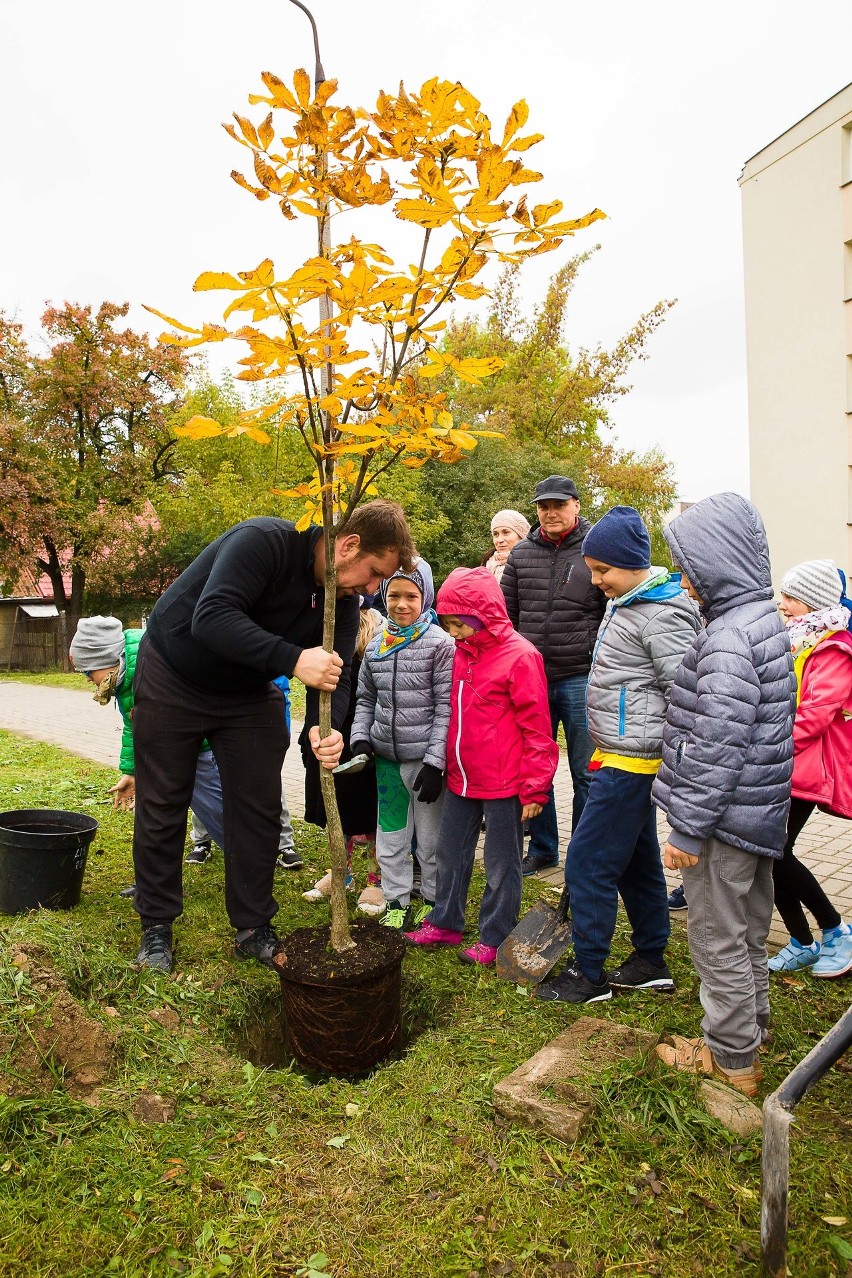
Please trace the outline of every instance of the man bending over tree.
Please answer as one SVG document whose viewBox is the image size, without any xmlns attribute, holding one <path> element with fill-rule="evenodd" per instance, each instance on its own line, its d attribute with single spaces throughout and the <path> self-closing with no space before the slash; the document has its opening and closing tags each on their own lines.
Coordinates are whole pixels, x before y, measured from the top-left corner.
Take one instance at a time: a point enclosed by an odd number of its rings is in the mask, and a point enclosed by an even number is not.
<svg viewBox="0 0 852 1278">
<path fill-rule="evenodd" d="M 339 730 L 349 702 L 350 665 L 358 627 L 359 593 L 372 593 L 401 566 L 409 572 L 414 548 L 402 508 L 390 501 L 376 500 L 355 509 L 335 545 L 337 584 L 335 653 L 322 649 L 324 546 L 319 526 L 298 533 L 292 521 L 260 516 L 235 525 L 207 547 L 165 592 L 152 611 L 137 659 L 133 732 L 136 755 L 136 801 L 134 839 L 135 903 L 143 927 L 137 965 L 172 970 L 172 923 L 182 913 L 182 850 L 198 752 L 203 739 L 210 743 L 221 774 L 224 805 L 225 896 L 228 916 L 236 931 L 235 953 L 271 966 L 280 941 L 270 922 L 278 907 L 273 895 L 274 869 L 278 851 L 282 764 L 288 743 L 281 693 L 270 681 L 278 675 L 295 676 L 308 687 L 306 716 L 311 746 L 321 766 L 335 767 L 344 744 Z M 318 725 L 319 690 L 333 692 L 332 733 L 321 740 Z"/>
</svg>

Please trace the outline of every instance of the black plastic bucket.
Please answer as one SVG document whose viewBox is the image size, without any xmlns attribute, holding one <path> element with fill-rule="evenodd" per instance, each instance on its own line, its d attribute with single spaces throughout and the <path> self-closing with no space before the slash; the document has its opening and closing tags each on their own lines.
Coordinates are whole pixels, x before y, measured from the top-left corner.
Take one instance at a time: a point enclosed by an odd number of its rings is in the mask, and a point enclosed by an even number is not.
<svg viewBox="0 0 852 1278">
<path fill-rule="evenodd" d="M 98 823 L 94 818 L 77 813 L 58 810 L 20 810 L 0 813 L 0 914 L 16 914 L 39 908 L 68 909 L 79 903 L 89 847 L 98 828 Z"/>
</svg>

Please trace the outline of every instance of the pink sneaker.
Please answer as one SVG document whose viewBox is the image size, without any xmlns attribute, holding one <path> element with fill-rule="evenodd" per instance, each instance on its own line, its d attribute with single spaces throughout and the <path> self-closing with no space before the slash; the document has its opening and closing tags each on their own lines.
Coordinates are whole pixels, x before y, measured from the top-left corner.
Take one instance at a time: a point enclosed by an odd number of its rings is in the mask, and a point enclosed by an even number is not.
<svg viewBox="0 0 852 1278">
<path fill-rule="evenodd" d="M 428 922 L 423 922 L 415 931 L 402 933 L 406 940 L 415 945 L 459 945 L 462 941 L 462 932 L 444 929 L 435 926 Z"/>
<path fill-rule="evenodd" d="M 477 942 L 459 955 L 460 961 L 467 964 L 478 964 L 486 966 L 494 964 L 496 960 L 497 948 L 480 942 Z"/>
</svg>

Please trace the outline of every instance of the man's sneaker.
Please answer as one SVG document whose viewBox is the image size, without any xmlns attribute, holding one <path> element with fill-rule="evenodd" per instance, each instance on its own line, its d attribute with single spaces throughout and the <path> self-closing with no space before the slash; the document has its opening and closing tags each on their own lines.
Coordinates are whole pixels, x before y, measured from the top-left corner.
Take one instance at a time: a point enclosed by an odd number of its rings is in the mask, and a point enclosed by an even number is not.
<svg viewBox="0 0 852 1278">
<path fill-rule="evenodd" d="M 269 923 L 259 926 L 242 936 L 238 932 L 234 947 L 235 955 L 240 958 L 253 959 L 277 972 L 281 970 L 272 960 L 282 947 L 282 943 L 275 929 Z"/>
<path fill-rule="evenodd" d="M 770 971 L 777 972 L 802 970 L 814 966 L 820 957 L 821 947 L 819 943 L 815 941 L 805 947 L 792 936 L 787 944 L 767 962 Z"/>
<path fill-rule="evenodd" d="M 212 858 L 212 853 L 211 842 L 207 840 L 195 842 L 185 859 L 187 864 L 204 864 Z"/>
<path fill-rule="evenodd" d="M 297 851 L 293 848 L 281 849 L 275 865 L 279 868 L 293 870 L 297 870 L 302 868 L 304 864 L 303 859 Z"/>
<path fill-rule="evenodd" d="M 656 1055 L 669 1067 L 694 1073 L 716 1077 L 747 1096 L 754 1096 L 762 1079 L 762 1068 L 758 1063 L 742 1068 L 730 1069 L 721 1065 L 702 1038 L 688 1039 L 679 1035 L 672 1035 L 673 1045 L 661 1044 L 655 1048 Z"/>
<path fill-rule="evenodd" d="M 428 922 L 423 922 L 416 930 L 402 933 L 411 944 L 428 946 L 437 945 L 459 945 L 462 941 L 462 932 L 440 928 Z"/>
<path fill-rule="evenodd" d="M 412 931 L 416 930 L 429 914 L 434 907 L 434 902 L 429 902 L 422 899 L 411 900 L 406 917 L 404 927 L 404 931 Z"/>
<path fill-rule="evenodd" d="M 672 992 L 675 986 L 669 970 L 665 964 L 655 965 L 633 952 L 626 962 L 612 972 L 605 973 L 605 978 L 611 986 L 617 989 L 650 989 L 656 992 Z"/>
<path fill-rule="evenodd" d="M 558 857 L 555 859 L 548 859 L 540 858 L 529 854 L 523 857 L 522 864 L 522 871 L 524 878 L 542 871 L 550 870 L 558 867 L 559 863 Z"/>
<path fill-rule="evenodd" d="M 673 889 L 668 896 L 668 907 L 671 912 L 683 911 L 687 910 L 688 906 L 685 895 L 685 890 L 682 884 Z"/>
<path fill-rule="evenodd" d="M 477 964 L 485 966 L 493 965 L 496 960 L 497 948 L 480 942 L 477 942 L 460 954 L 459 958 L 461 962 L 472 965 Z"/>
<path fill-rule="evenodd" d="M 142 968 L 150 968 L 168 973 L 172 970 L 173 956 L 172 928 L 170 923 L 152 924 L 143 929 L 140 947 L 135 960 L 135 966 Z"/>
<path fill-rule="evenodd" d="M 398 930 L 402 930 L 405 924 L 409 907 L 401 905 L 398 900 L 392 900 L 387 903 L 386 910 L 380 921 L 381 925 L 387 927 Z"/>
<path fill-rule="evenodd" d="M 588 980 L 578 968 L 571 967 L 564 970 L 556 977 L 538 986 L 535 992 L 535 997 L 544 1001 L 558 1001 L 575 1004 L 584 1004 L 610 1000 L 612 996 L 612 990 L 605 979 L 599 984 L 595 984 Z"/>
<path fill-rule="evenodd" d="M 852 971 L 852 923 L 842 923 L 838 928 L 823 930 L 822 937 L 821 955 L 812 969 L 813 975 L 822 978 L 834 978 L 842 976 Z"/>
</svg>

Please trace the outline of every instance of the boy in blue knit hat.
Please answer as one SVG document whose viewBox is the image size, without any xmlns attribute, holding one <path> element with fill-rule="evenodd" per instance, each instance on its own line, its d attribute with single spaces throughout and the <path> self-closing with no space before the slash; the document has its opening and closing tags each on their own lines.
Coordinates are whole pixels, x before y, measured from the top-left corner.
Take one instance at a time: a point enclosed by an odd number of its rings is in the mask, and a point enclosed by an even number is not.
<svg viewBox="0 0 852 1278">
<path fill-rule="evenodd" d="M 569 846 L 565 870 L 573 920 L 574 964 L 537 988 L 537 998 L 581 1004 L 611 999 L 613 988 L 669 991 L 675 988 L 664 958 L 670 930 L 666 888 L 650 790 L 661 763 L 663 730 L 670 691 L 676 673 L 700 626 L 697 611 L 675 576 L 651 564 L 649 532 L 633 507 L 615 506 L 588 532 L 581 549 L 593 581 L 609 599 L 594 648 L 587 695 L 588 727 L 596 748 L 589 767 L 593 774 L 585 807 Z M 632 927 L 633 954 L 614 972 L 604 972 L 615 928 L 620 894 Z"/>
</svg>

